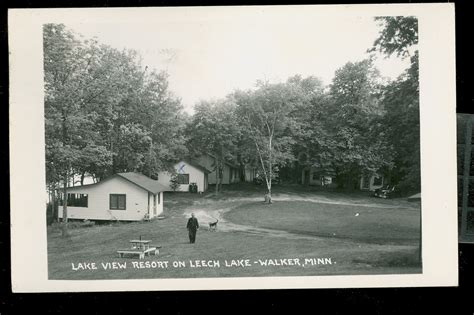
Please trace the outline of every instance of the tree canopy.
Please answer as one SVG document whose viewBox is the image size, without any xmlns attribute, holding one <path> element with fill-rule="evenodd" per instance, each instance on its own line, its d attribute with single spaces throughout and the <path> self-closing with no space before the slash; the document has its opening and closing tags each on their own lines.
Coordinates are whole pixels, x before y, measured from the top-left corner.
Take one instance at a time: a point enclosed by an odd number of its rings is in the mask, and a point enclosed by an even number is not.
<svg viewBox="0 0 474 315">
<path fill-rule="evenodd" d="M 139 171 L 151 176 L 155 176 L 178 156 L 186 153 L 182 131 L 184 123 L 180 116 L 181 102 L 168 91 L 167 74 L 148 70 L 142 66 L 139 55 L 131 50 L 120 51 L 92 40 L 84 40 L 61 24 L 45 24 L 43 30 L 45 106 L 46 172 L 48 184 L 52 192 L 62 183 L 64 200 L 63 218 L 67 224 L 67 198 L 66 189 L 78 174 L 83 181 L 85 175 L 93 176 L 97 180 L 117 172 L 130 171 Z"/>
<path fill-rule="evenodd" d="M 411 17 L 398 16 L 394 17 L 378 17 L 374 19 L 379 22 L 381 29 L 379 36 L 375 41 L 371 50 L 369 51 L 378 51 L 389 56 L 395 53 L 399 57 L 404 58 L 410 56 L 409 48 L 418 44 L 418 21 L 416 17 Z"/>
<path fill-rule="evenodd" d="M 419 102 L 418 51 L 416 47 L 418 36 L 417 19 L 413 17 L 386 17 L 377 19 L 382 22 L 383 27 L 379 37 L 375 40 L 373 48 L 379 50 L 386 55 L 390 55 L 394 53 L 403 58 L 409 57 L 411 63 L 409 68 L 396 80 L 383 87 L 381 98 L 381 102 L 386 112 L 382 121 L 385 127 L 388 140 L 393 146 L 393 152 L 394 166 L 388 175 L 392 181 L 400 184 L 402 190 L 411 191 L 419 191 L 421 175 L 420 170 L 420 125 Z"/>
<path fill-rule="evenodd" d="M 348 62 L 337 69 L 331 83 L 327 86 L 315 76 L 295 75 L 280 83 L 257 81 L 255 87 L 247 90 L 236 90 L 220 100 L 201 101 L 195 105 L 193 116 L 184 113 L 180 100 L 169 91 L 168 74 L 144 66 L 138 53 L 132 50 L 119 50 L 90 39 L 84 39 L 61 24 L 46 24 L 43 29 L 44 51 L 46 166 L 48 185 L 57 188 L 60 182 L 66 187 L 73 177 L 90 175 L 99 180 L 116 172 L 137 171 L 156 179 L 161 170 L 169 170 L 172 163 L 185 157 L 200 154 L 209 154 L 214 157 L 215 174 L 219 174 L 225 162 L 237 164 L 243 169 L 249 165 L 256 168 L 265 179 L 267 191 L 271 194 L 273 180 L 279 174 L 294 174 L 286 179 L 299 182 L 302 168 L 311 167 L 318 170 L 321 175 L 332 175 L 341 188 L 353 189 L 363 175 L 384 175 L 390 182 L 401 185 L 407 191 L 420 190 L 418 50 L 418 27 L 416 17 L 381 17 L 374 20 L 379 23 L 381 30 L 369 51 L 388 56 L 395 54 L 398 58 L 410 58 L 411 66 L 394 81 L 385 82 L 374 65 L 372 54 L 364 60 Z M 220 184 L 217 177 L 216 193 Z"/>
<path fill-rule="evenodd" d="M 87 173 L 99 179 L 116 172 L 125 171 L 139 171 L 156 176 L 159 170 L 166 168 L 167 163 L 186 152 L 182 131 L 184 123 L 180 116 L 182 108 L 179 100 L 168 91 L 167 74 L 150 71 L 143 67 L 137 53 L 129 50 L 120 51 L 92 40 L 81 40 L 78 35 L 67 29 L 63 25 L 47 24 L 44 28 L 45 113 L 46 133 L 46 152 L 49 180 L 56 181 L 66 172 L 70 175 Z"/>
<path fill-rule="evenodd" d="M 195 112 L 192 118 L 187 125 L 186 132 L 188 146 L 194 155 L 200 155 L 207 154 L 214 157 L 214 168 L 216 176 L 216 193 L 218 193 L 222 175 L 223 166 L 226 161 L 235 161 L 237 157 L 238 151 L 237 143 L 240 137 L 240 129 L 237 123 L 235 112 L 233 106 L 230 102 L 224 100 L 215 102 L 200 102 L 194 108 Z"/>
</svg>

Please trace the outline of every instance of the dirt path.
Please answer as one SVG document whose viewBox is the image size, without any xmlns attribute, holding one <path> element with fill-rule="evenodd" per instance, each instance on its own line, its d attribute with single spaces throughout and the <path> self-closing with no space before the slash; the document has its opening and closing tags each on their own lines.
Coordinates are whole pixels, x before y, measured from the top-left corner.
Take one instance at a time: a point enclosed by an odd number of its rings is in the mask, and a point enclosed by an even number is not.
<svg viewBox="0 0 474 315">
<path fill-rule="evenodd" d="M 395 206 L 382 203 L 372 202 L 368 202 L 362 199 L 353 199 L 343 198 L 343 200 L 334 200 L 334 198 L 330 198 L 322 196 L 310 196 L 304 197 L 287 194 L 278 194 L 280 195 L 272 200 L 279 201 L 302 201 L 318 203 L 329 204 L 366 207 L 373 208 L 396 209 L 416 209 L 416 205 L 407 201 L 403 200 L 396 200 L 401 203 Z M 252 198 L 256 201 L 262 200 L 262 198 Z M 374 201 L 378 199 L 374 199 Z"/>
<path fill-rule="evenodd" d="M 209 223 L 218 221 L 218 232 L 239 232 L 263 236 L 278 237 L 295 240 L 299 239 L 310 240 L 320 242 L 327 242 L 329 237 L 314 236 L 288 232 L 283 230 L 271 229 L 233 223 L 224 218 L 224 214 L 241 205 L 245 202 L 255 202 L 262 201 L 262 197 L 241 197 L 225 199 L 225 201 L 201 200 L 195 202 L 184 211 L 184 216 L 188 217 L 193 213 L 198 217 L 202 229 L 209 229 Z M 325 197 L 317 196 L 309 196 L 305 197 L 286 194 L 279 194 L 279 196 L 272 199 L 276 202 L 281 201 L 302 201 L 327 204 L 332 204 L 353 206 L 374 208 L 397 209 L 416 209 L 416 205 L 406 202 L 402 202 L 398 206 L 376 203 L 367 203 L 362 200 L 336 200 Z M 392 246 L 398 249 L 408 249 L 413 246 L 401 245 L 389 245 L 367 244 L 368 246 L 376 248 L 382 247 Z M 360 241 L 356 242 L 349 239 L 341 239 L 331 238 L 332 240 L 341 241 L 348 243 L 360 244 Z"/>
</svg>

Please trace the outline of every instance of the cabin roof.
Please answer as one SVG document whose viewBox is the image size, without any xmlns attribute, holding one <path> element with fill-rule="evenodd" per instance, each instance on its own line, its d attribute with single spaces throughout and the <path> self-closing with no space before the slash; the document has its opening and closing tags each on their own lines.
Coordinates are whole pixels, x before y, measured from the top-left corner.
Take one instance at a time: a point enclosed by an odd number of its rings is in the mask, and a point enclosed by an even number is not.
<svg viewBox="0 0 474 315">
<path fill-rule="evenodd" d="M 159 192 L 166 191 L 167 189 L 166 185 L 161 184 L 156 180 L 154 180 L 142 174 L 134 172 L 128 172 L 124 173 L 119 173 L 115 174 L 127 180 L 148 191 L 155 194 Z"/>
<path fill-rule="evenodd" d="M 210 173 L 212 172 L 205 167 L 200 164 L 196 161 L 192 159 L 183 159 L 182 162 L 185 162 L 194 167 L 200 170 L 205 173 Z"/>
<path fill-rule="evenodd" d="M 234 168 L 239 168 L 239 166 L 228 161 L 224 159 L 222 162 L 228 166 Z M 210 153 L 204 153 L 197 157 L 199 158 L 207 156 L 213 159 L 215 159 L 215 155 L 214 155 Z"/>
<path fill-rule="evenodd" d="M 170 190 L 166 186 L 160 183 L 156 180 L 154 180 L 140 173 L 132 172 L 125 172 L 123 173 L 117 173 L 101 181 L 96 183 L 79 186 L 69 187 L 66 189 L 71 190 L 83 187 L 88 187 L 101 184 L 102 182 L 118 177 L 120 177 L 136 185 L 145 190 L 154 194 L 160 192 Z"/>
</svg>

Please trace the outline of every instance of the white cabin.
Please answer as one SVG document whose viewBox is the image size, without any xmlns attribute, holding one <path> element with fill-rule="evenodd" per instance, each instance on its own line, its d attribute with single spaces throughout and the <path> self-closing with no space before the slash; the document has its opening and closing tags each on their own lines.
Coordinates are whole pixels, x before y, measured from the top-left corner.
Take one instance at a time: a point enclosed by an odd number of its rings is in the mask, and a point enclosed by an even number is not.
<svg viewBox="0 0 474 315">
<path fill-rule="evenodd" d="M 382 188 L 384 185 L 384 176 L 373 175 L 371 176 L 361 176 L 360 181 L 360 189 L 363 190 L 373 191 L 377 189 Z"/>
<path fill-rule="evenodd" d="M 210 172 L 207 168 L 193 161 L 182 160 L 179 162 L 174 164 L 173 168 L 178 175 L 178 180 L 179 186 L 177 191 L 185 192 L 189 192 L 189 184 L 196 183 L 198 192 L 204 192 L 207 190 L 209 182 L 208 180 L 208 176 Z M 170 172 L 160 172 L 158 176 L 158 182 L 167 187 L 167 191 L 171 191 L 170 182 L 172 175 Z"/>
<path fill-rule="evenodd" d="M 257 171 L 256 168 L 248 164 L 246 164 L 244 168 L 245 176 L 245 181 L 248 182 L 253 182 L 253 181 L 256 176 Z"/>
<path fill-rule="evenodd" d="M 118 173 L 97 183 L 80 186 L 71 187 L 67 189 L 68 197 L 68 219 L 107 220 L 136 221 L 148 218 L 153 218 L 159 215 L 163 212 L 163 194 L 168 188 L 157 181 L 138 173 L 131 172 L 127 173 Z M 63 217 L 62 206 L 59 207 L 59 218 Z"/>
<path fill-rule="evenodd" d="M 240 182 L 240 171 L 238 167 L 228 162 L 224 161 L 223 166 L 222 173 L 221 184 L 228 184 Z M 216 172 L 215 159 L 212 155 L 206 154 L 197 158 L 198 163 L 210 171 L 209 178 L 209 184 L 216 184 L 217 180 Z"/>
<path fill-rule="evenodd" d="M 319 169 L 310 167 L 306 167 L 302 169 L 301 179 L 301 183 L 304 185 L 316 186 L 327 187 L 332 187 L 330 188 L 336 187 L 336 185 L 333 180 L 333 176 L 329 174 L 322 173 Z"/>
</svg>

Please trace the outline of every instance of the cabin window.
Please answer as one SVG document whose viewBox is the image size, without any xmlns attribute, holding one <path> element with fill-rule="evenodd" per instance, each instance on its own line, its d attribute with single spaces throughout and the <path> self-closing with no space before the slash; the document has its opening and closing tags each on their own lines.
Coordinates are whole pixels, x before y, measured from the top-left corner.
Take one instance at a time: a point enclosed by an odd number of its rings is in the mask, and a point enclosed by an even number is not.
<svg viewBox="0 0 474 315">
<path fill-rule="evenodd" d="M 72 193 L 68 193 L 68 195 L 67 206 L 76 207 L 88 207 L 88 195 L 86 194 Z M 60 202 L 59 200 L 59 205 L 63 206 L 63 198 L 61 198 Z"/>
<path fill-rule="evenodd" d="M 315 172 L 313 173 L 312 174 L 312 180 L 315 181 L 320 180 L 320 179 L 319 175 Z"/>
<path fill-rule="evenodd" d="M 178 174 L 178 184 L 189 184 L 189 174 Z"/>
<path fill-rule="evenodd" d="M 113 210 L 126 210 L 126 195 L 124 194 L 110 194 L 110 209 Z"/>
<path fill-rule="evenodd" d="M 374 186 L 381 186 L 383 181 L 382 182 L 382 177 L 375 177 L 373 183 Z"/>
</svg>

